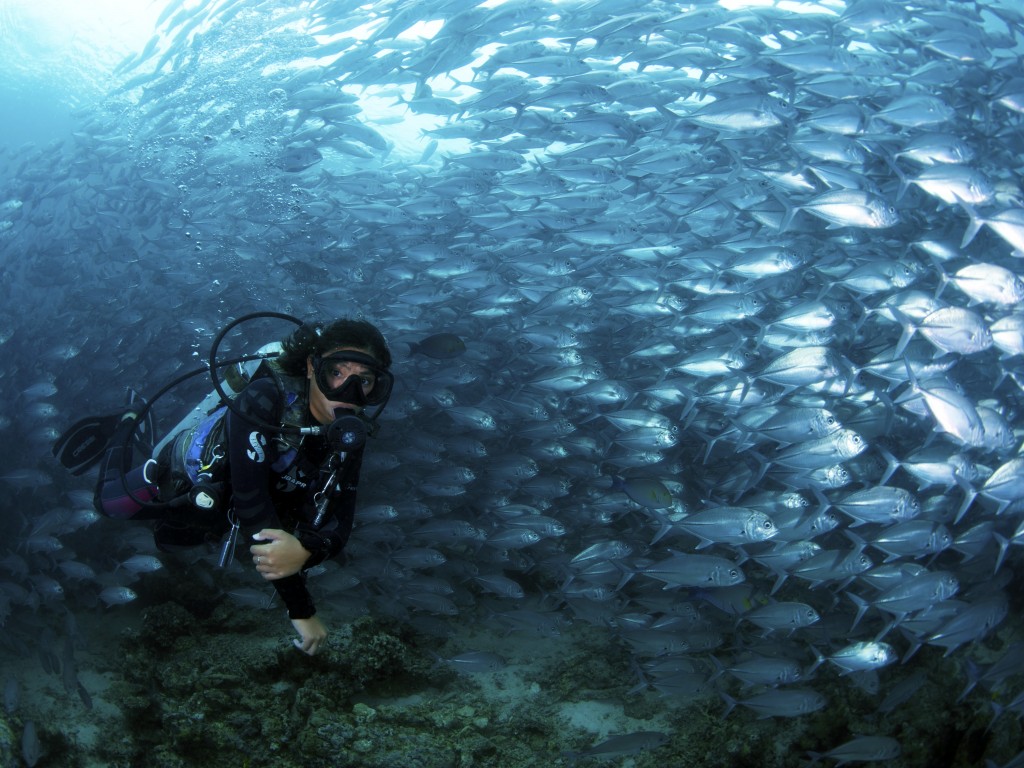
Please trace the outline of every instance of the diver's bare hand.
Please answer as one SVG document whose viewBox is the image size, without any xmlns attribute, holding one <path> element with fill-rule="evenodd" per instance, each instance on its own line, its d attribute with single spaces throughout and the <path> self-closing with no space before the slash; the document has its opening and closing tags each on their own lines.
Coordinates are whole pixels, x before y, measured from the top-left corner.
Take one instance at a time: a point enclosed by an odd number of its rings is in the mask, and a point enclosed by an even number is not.
<svg viewBox="0 0 1024 768">
<path fill-rule="evenodd" d="M 281 529 L 262 529 L 253 535 L 253 539 L 264 543 L 251 545 L 250 550 L 256 570 L 267 580 L 274 580 L 290 576 L 300 571 L 312 553 L 306 550 L 295 536 Z"/>
<path fill-rule="evenodd" d="M 323 646 L 327 637 L 327 630 L 318 617 L 314 616 L 306 619 L 292 619 L 292 623 L 302 639 L 294 639 L 293 643 L 295 647 L 311 656 L 315 655 Z"/>
</svg>

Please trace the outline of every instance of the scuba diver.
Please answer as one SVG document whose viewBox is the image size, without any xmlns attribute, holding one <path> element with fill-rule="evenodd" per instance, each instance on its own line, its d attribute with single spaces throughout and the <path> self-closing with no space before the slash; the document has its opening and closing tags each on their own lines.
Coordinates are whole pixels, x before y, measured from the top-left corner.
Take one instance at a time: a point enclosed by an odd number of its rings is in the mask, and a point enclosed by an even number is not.
<svg viewBox="0 0 1024 768">
<path fill-rule="evenodd" d="M 111 416 L 86 419 L 73 426 L 54 446 L 54 453 L 75 475 L 101 463 L 94 501 L 98 511 L 111 518 L 154 521 L 154 543 L 165 552 L 221 539 L 221 567 L 233 559 L 240 526 L 257 527 L 250 550 L 256 570 L 275 587 L 300 638 L 293 644 L 311 656 L 321 648 L 327 635 L 305 583 L 305 571 L 342 553 L 352 529 L 357 485 L 366 435 L 376 432 L 376 422 L 393 388 L 390 350 L 380 331 L 368 322 L 343 318 L 317 329 L 285 314 L 257 313 L 233 321 L 215 340 L 208 365 L 216 391 L 159 444 L 142 465 L 132 467 L 133 440 L 153 429 L 147 418 L 151 403 Z M 282 343 L 262 349 L 280 348 L 275 357 L 259 354 L 230 362 L 260 362 L 249 369 L 229 367 L 225 380 L 239 392 L 234 398 L 226 394 L 215 371 L 230 364 L 216 362 L 217 346 L 229 329 L 250 318 L 267 316 L 287 319 L 301 326 Z"/>
</svg>

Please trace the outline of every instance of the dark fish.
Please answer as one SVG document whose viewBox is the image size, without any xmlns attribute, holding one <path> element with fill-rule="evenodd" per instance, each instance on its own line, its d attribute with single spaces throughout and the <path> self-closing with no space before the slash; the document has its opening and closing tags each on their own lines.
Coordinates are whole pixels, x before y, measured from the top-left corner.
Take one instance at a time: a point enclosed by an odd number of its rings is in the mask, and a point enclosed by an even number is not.
<svg viewBox="0 0 1024 768">
<path fill-rule="evenodd" d="M 798 717 L 822 709 L 828 702 L 824 696 L 813 690 L 805 688 L 777 688 L 753 696 L 738 703 L 754 711 L 761 717 Z M 727 706 L 726 715 L 732 710 L 737 702 L 725 695 Z"/>
<path fill-rule="evenodd" d="M 82 683 L 78 681 L 77 688 L 77 693 L 84 706 L 89 710 L 93 710 L 93 701 L 91 696 L 88 691 Z"/>
<path fill-rule="evenodd" d="M 21 742 L 21 751 L 22 757 L 26 765 L 32 768 L 38 763 L 42 755 L 42 746 L 38 735 L 36 726 L 34 720 L 25 720 Z"/>
<path fill-rule="evenodd" d="M 17 679 L 13 677 L 9 677 L 5 682 L 3 693 L 3 703 L 4 711 L 11 715 L 15 713 L 19 707 L 21 696 L 20 685 Z"/>
<path fill-rule="evenodd" d="M 850 763 L 883 761 L 892 760 L 899 756 L 901 752 L 901 745 L 895 738 L 882 736 L 862 736 L 850 740 L 822 754 L 811 752 L 810 756 L 816 760 L 823 758 L 830 758 L 838 761 L 835 765 L 840 766 Z"/>
<path fill-rule="evenodd" d="M 237 603 L 244 606 L 263 609 L 270 608 L 274 597 L 274 593 L 253 588 L 240 588 L 231 590 L 227 593 L 228 597 Z"/>
<path fill-rule="evenodd" d="M 107 587 L 100 592 L 99 597 L 107 606 L 122 605 L 137 599 L 137 594 L 131 589 L 127 587 Z"/>
<path fill-rule="evenodd" d="M 291 147 L 281 152 L 278 156 L 276 162 L 278 167 L 287 172 L 298 172 L 306 169 L 320 162 L 324 158 L 319 150 L 314 147 Z"/>
<path fill-rule="evenodd" d="M 486 651 L 469 651 L 447 658 L 437 657 L 439 662 L 462 674 L 476 674 L 497 671 L 505 667 L 506 661 L 500 655 Z"/>
<path fill-rule="evenodd" d="M 811 606 L 803 603 L 793 602 L 778 602 L 757 608 L 745 613 L 743 617 L 769 632 L 781 629 L 790 632 L 803 627 L 809 626 L 820 620 L 820 614 Z"/>
<path fill-rule="evenodd" d="M 671 493 L 662 482 L 654 478 L 633 477 L 623 478 L 617 476 L 613 478 L 612 490 L 621 490 L 633 501 L 642 506 L 654 509 L 669 507 L 673 501 Z"/>
<path fill-rule="evenodd" d="M 646 750 L 656 749 L 669 741 L 669 736 L 665 733 L 654 731 L 642 731 L 632 733 L 613 736 L 587 749 L 578 752 L 566 751 L 561 754 L 573 764 L 581 758 L 590 758 L 598 760 L 603 760 L 634 755 Z"/>
<path fill-rule="evenodd" d="M 466 350 L 465 342 L 457 334 L 440 333 L 429 336 L 418 342 L 409 342 L 410 354 L 422 354 L 430 358 L 445 360 L 457 358 L 463 354 Z"/>
</svg>

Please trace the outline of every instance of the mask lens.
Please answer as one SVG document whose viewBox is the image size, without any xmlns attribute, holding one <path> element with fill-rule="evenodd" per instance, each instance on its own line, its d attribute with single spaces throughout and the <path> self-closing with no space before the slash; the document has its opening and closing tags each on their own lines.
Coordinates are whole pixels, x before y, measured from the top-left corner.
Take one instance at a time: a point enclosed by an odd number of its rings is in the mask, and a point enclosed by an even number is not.
<svg viewBox="0 0 1024 768">
<path fill-rule="evenodd" d="M 351 375 L 344 379 L 342 384 L 327 394 L 330 399 L 339 402 L 349 403 L 353 405 L 362 406 L 367 404 L 367 395 L 372 389 L 361 376 Z"/>
<path fill-rule="evenodd" d="M 379 368 L 376 359 L 362 353 L 343 351 L 324 358 L 314 358 L 314 366 L 318 384 L 322 392 L 329 400 L 348 403 L 359 406 L 378 404 L 385 401 L 389 395 L 393 378 L 389 371 Z"/>
</svg>

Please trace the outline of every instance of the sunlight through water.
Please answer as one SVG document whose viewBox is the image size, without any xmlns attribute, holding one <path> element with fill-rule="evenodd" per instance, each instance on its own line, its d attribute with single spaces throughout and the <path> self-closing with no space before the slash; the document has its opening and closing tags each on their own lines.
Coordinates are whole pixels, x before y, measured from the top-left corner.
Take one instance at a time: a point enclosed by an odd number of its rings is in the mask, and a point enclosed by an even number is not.
<svg viewBox="0 0 1024 768">
<path fill-rule="evenodd" d="M 61 136 L 67 130 L 70 111 L 103 96 L 111 85 L 111 72 L 128 54 L 140 50 L 153 34 L 154 23 L 165 3 L 137 0 L 0 0 L 0 109 L 6 117 L 5 140 L 16 144 L 26 141 L 44 141 Z"/>
</svg>

